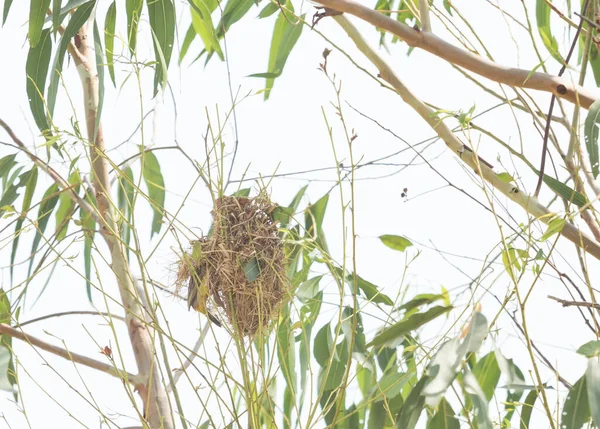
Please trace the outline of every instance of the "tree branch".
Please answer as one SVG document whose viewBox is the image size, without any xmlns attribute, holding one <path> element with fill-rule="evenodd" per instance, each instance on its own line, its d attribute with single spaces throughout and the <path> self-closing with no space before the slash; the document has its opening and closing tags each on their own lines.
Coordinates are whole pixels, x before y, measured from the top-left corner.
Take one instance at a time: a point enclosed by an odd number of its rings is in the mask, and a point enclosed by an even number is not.
<svg viewBox="0 0 600 429">
<path fill-rule="evenodd" d="M 419 0 L 419 9 L 421 26 L 421 30 L 425 32 L 432 32 L 431 26 L 429 8 L 429 0 Z"/>
<path fill-rule="evenodd" d="M 378 69 L 382 79 L 391 84 L 403 100 L 410 106 L 423 118 L 454 153 L 478 175 L 500 192 L 523 208 L 531 215 L 545 223 L 549 223 L 556 215 L 534 197 L 526 194 L 513 184 L 503 182 L 492 169 L 491 165 L 477 155 L 466 145 L 459 140 L 456 136 L 435 113 L 432 109 L 420 100 L 406 87 L 383 59 L 372 49 L 353 25 L 344 15 L 338 15 L 333 18 L 342 27 L 358 48 Z M 600 244 L 570 223 L 566 222 L 560 234 L 596 258 L 600 260 Z M 342 0 L 331 0 L 337 2 Z"/>
<path fill-rule="evenodd" d="M 548 92 L 588 109 L 600 95 L 578 85 L 573 84 L 570 80 L 543 73 L 500 65 L 490 60 L 466 51 L 447 42 L 430 32 L 416 30 L 400 22 L 390 18 L 376 11 L 351 0 L 317 0 L 317 2 L 329 9 L 340 12 L 349 13 L 377 27 L 388 31 L 406 42 L 409 46 L 419 48 L 429 52 L 451 63 L 464 68 L 496 82 L 505 84 L 514 87 L 528 88 Z"/>
<path fill-rule="evenodd" d="M 126 254 L 126 250 L 120 238 L 116 221 L 114 217 L 111 202 L 111 185 L 109 179 L 109 164 L 106 157 L 102 124 L 99 118 L 99 83 L 94 51 L 90 46 L 93 42 L 88 34 L 88 23 L 79 30 L 74 38 L 74 52 L 69 50 L 77 67 L 83 88 L 86 123 L 96 200 L 98 205 L 99 213 L 103 220 L 100 231 L 111 253 L 111 267 L 116 276 L 123 305 L 125 309 L 127 326 L 140 377 L 144 380 L 143 386 L 138 389 L 144 404 L 144 416 L 151 429 L 174 429 L 173 417 L 168 397 L 159 376 L 159 368 L 154 358 L 154 348 L 149 329 L 145 320 L 144 311 L 133 283 Z"/>
<path fill-rule="evenodd" d="M 562 305 L 564 307 L 574 306 L 579 307 L 585 307 L 600 310 L 600 304 L 587 302 L 585 301 L 571 301 L 562 299 L 552 296 L 548 296 L 548 298 L 549 298 L 556 301 Z"/>
<path fill-rule="evenodd" d="M 101 371 L 137 386 L 142 386 L 145 382 L 144 378 L 139 375 L 135 375 L 119 369 L 113 366 L 97 360 L 69 351 L 57 346 L 48 343 L 36 337 L 26 334 L 22 331 L 5 324 L 0 324 L 0 335 L 5 335 L 28 343 L 33 346 L 61 357 L 73 362 Z"/>
</svg>

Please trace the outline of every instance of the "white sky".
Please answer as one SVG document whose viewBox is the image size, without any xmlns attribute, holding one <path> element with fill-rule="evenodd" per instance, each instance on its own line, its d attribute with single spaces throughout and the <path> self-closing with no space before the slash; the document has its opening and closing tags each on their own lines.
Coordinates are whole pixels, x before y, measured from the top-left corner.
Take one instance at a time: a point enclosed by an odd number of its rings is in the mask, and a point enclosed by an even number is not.
<svg viewBox="0 0 600 429">
<path fill-rule="evenodd" d="M 417 244 L 406 253 L 408 257 L 421 253 L 410 265 L 401 293 L 438 292 L 442 286 L 455 293 L 463 291 L 447 322 L 425 330 L 422 339 L 438 339 L 458 317 L 464 323 L 471 295 L 482 302 L 482 311 L 491 321 L 500 305 L 485 289 L 502 299 L 509 284 L 502 267 L 498 262 L 473 294 L 464 287 L 483 269 L 485 258 L 501 238 L 493 215 L 449 186 L 418 158 L 413 166 L 384 178 L 359 181 L 356 186 L 357 255 L 358 273 L 394 297 L 398 294 L 406 256 L 388 249 L 376 238 L 382 234 L 406 235 Z M 321 107 L 334 127 L 336 150 L 347 166 L 349 154 L 331 104 L 335 95 L 323 73 L 317 70 L 323 48 L 332 46 L 306 27 L 267 103 L 260 95 L 248 97 L 237 108 L 239 148 L 233 176 L 239 179 L 245 169 L 250 177 L 335 166 Z M 118 380 L 15 342 L 20 362 L 22 404 L 14 405 L 10 394 L 0 393 L 0 428 L 51 427 L 100 427 L 98 413 L 76 393 L 97 401 L 98 406 L 124 427 L 138 423 Z M 201 46 L 196 39 L 181 69 L 177 68 L 175 51 L 169 74 L 178 113 L 175 124 L 172 98 L 168 92 L 156 118 L 156 147 L 173 145 L 175 127 L 179 144 L 195 159 L 202 159 L 207 110 L 215 122 L 215 107 L 225 113 L 231 105 L 225 64 L 213 59 L 205 69 L 202 61 L 189 65 Z M 553 271 L 547 270 L 535 287 L 528 304 L 528 323 L 532 338 L 565 378 L 574 382 L 583 374 L 585 359 L 573 353 L 581 344 L 593 339 L 575 309 L 563 308 L 546 296 L 569 297 Z M 391 56 L 380 50 L 410 89 L 424 100 L 448 110 L 468 109 L 476 103 L 476 114 L 497 104 L 438 58 L 418 50 L 406 57 L 406 44 L 389 45 Z M 434 136 L 432 130 L 394 94 L 378 85 L 351 64 L 336 50 L 328 58 L 328 69 L 342 84 L 342 99 L 413 144 Z M 24 69 L 27 50 L 27 4 L 15 1 L 6 25 L 0 31 L 0 51 L 6 60 L 0 70 L 0 115 L 27 144 L 41 144 L 26 101 Z M 230 32 L 227 40 L 232 87 L 241 94 L 254 93 L 262 88 L 264 81 L 246 76 L 266 71 L 274 17 L 260 21 L 252 18 L 261 10 L 255 7 Z M 33 305 L 45 282 L 45 274 L 33 281 L 21 321 L 59 311 L 92 309 L 86 298 L 84 282 L 75 270 L 83 271 L 80 242 L 67 251 L 71 266 L 60 262 L 44 295 Z M 512 26 L 515 45 L 501 16 L 488 3 L 455 1 L 498 62 L 530 69 L 537 65 L 524 30 Z M 111 329 L 96 317 L 61 317 L 26 327 L 28 333 L 102 360 L 97 345 L 117 347 Z M 117 90 L 107 80 L 103 116 L 107 148 L 113 148 L 131 134 L 140 120 L 139 89 L 133 74 L 122 87 L 128 66 L 117 66 Z M 149 242 L 151 213 L 142 202 L 137 218 L 145 257 L 158 247 L 148 268 L 154 280 L 173 283 L 176 241 L 172 234 Z M 407 147 L 344 105 L 347 124 L 359 134 L 354 144 L 355 158 L 375 159 Z M 521 138 L 510 110 L 505 107 L 476 120 L 518 147 L 520 137 L 532 162 L 538 163 L 541 139 L 526 116 L 520 115 Z M 334 184 L 335 170 L 272 180 L 270 188 L 273 200 L 287 206 L 294 194 L 311 179 L 304 205 L 315 201 Z M 167 209 L 177 211 L 195 179 L 195 173 L 178 153 L 158 151 L 167 187 Z M 424 153 L 433 166 L 454 184 L 485 203 L 485 196 L 442 142 L 436 141 Z M 198 316 L 187 312 L 184 304 L 160 294 L 169 325 L 178 340 L 191 347 L 198 336 Z M 207 231 L 210 224 L 211 199 L 205 187 L 198 181 L 177 217 L 182 224 Z M 514 160 L 529 192 L 535 188 L 535 178 L 491 140 L 471 134 L 483 157 L 495 165 L 497 172 L 515 173 Z M 503 352 L 528 373 L 532 368 L 526 349 L 506 315 L 500 317 L 495 337 Z M 339 193 L 332 192 L 324 226 L 332 255 L 341 262 L 342 250 Z M 318 30 L 330 37 L 371 73 L 376 73 L 331 19 L 319 22 Z M 135 144 L 151 144 L 153 127 L 151 114 L 146 122 L 144 141 L 139 133 L 111 155 L 116 162 L 138 151 Z M 65 80 L 80 121 L 81 91 L 73 62 L 64 65 Z M 578 265 L 573 246 L 563 241 L 553 259 L 569 275 Z M 189 420 L 195 423 L 200 411 L 198 399 L 183 377 L 180 389 Z M 335 283 L 326 280 L 324 311 L 314 333 L 335 314 Z M 63 87 L 57 102 L 57 122 L 68 128 L 72 113 Z M 142 72 L 144 113 L 152 108 L 152 69 Z M 122 352 L 129 372 L 136 372 L 124 328 L 116 322 Z M 147 21 L 141 25 L 139 58 L 152 59 Z M 380 166 L 361 170 L 357 176 L 365 179 L 394 173 L 400 168 Z M 3 241 L 1 281 L 4 289 L 10 286 L 8 265 L 10 249 Z M 181 41 L 190 15 L 181 1 L 177 4 Z M 520 223 L 527 221 L 524 212 L 501 197 L 500 201 Z M 112 276 L 102 267 L 102 288 L 118 296 Z M 17 262 L 26 259 L 32 234 L 22 238 Z M 398 164 L 410 162 L 415 153 L 409 149 L 389 161 Z M 380 37 L 370 27 L 357 24 L 374 45 Z M 117 30 L 124 35 L 124 5 L 119 5 Z M 234 134 L 232 124 L 226 128 L 227 152 L 232 150 Z M 367 336 L 371 337 L 381 323 L 368 317 Z M 448 35 L 438 19 L 433 21 L 434 31 L 441 36 Z M 205 343 L 207 356 L 216 356 L 212 337 Z M 93 294 L 98 310 L 106 310 L 101 293 Z M 26 264 L 14 270 L 19 282 L 26 277 Z M 554 384 L 554 375 L 543 367 L 543 380 Z M 109 2 L 100 2 L 100 28 Z M 549 96 L 531 93 L 545 107 Z M 549 58 L 550 73 L 558 73 L 559 65 Z M 308 3 L 302 3 L 302 10 L 312 14 L 315 9 Z M 237 360 L 233 349 L 226 356 L 231 363 Z M 530 287 L 532 276 L 525 276 L 523 287 Z M 597 262 L 589 260 L 594 280 Z M 378 315 L 375 307 L 368 307 L 364 313 Z M 406 202 L 400 195 L 404 187 L 409 189 Z M 488 337 L 483 350 L 491 349 L 492 341 Z M 530 16 L 534 19 L 534 2 L 530 0 Z M 558 34 L 562 45 L 570 34 Z M 196 372 L 192 373 L 193 382 L 202 383 Z M 521 18 L 520 3 L 513 12 Z M 198 368 L 206 372 L 206 366 L 198 360 Z M 198 394 L 208 395 L 205 385 Z M 448 253 L 442 257 L 433 247 Z M 550 57 L 540 44 L 544 58 Z M 499 204 L 497 210 L 509 218 Z M 457 326 L 447 334 L 458 334 Z M 595 86 L 590 72 L 589 86 Z M 0 156 L 8 151 L 1 145 Z M 171 366 L 178 366 L 173 356 Z"/>
</svg>

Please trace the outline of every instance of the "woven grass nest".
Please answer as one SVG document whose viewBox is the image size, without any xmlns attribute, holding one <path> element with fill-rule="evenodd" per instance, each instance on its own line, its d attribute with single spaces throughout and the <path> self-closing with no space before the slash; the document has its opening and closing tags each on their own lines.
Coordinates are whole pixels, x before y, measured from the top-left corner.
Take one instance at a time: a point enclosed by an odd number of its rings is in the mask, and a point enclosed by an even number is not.
<svg viewBox="0 0 600 429">
<path fill-rule="evenodd" d="M 235 334 L 241 337 L 253 337 L 258 333 L 264 332 L 277 317 L 280 309 L 289 292 L 289 283 L 287 275 L 287 263 L 282 240 L 279 236 L 276 223 L 271 216 L 276 206 L 264 194 L 254 198 L 227 196 L 217 199 L 212 213 L 213 217 L 212 231 L 207 237 L 191 242 L 191 249 L 183 255 L 178 265 L 177 286 L 188 289 L 188 297 L 193 300 L 200 289 L 205 292 L 207 314 L 227 321 Z"/>
</svg>

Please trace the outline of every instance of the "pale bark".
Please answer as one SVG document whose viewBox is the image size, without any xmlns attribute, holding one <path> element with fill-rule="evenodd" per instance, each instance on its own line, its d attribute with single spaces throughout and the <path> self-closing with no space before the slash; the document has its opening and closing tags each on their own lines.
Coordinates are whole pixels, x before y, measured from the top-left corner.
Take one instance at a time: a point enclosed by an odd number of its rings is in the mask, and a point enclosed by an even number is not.
<svg viewBox="0 0 600 429">
<path fill-rule="evenodd" d="M 490 165 L 475 154 L 470 148 L 460 141 L 456 135 L 440 120 L 432 109 L 419 99 L 407 88 L 384 60 L 371 48 L 358 31 L 345 16 L 339 15 L 333 17 L 340 25 L 352 40 L 360 51 L 376 66 L 382 79 L 389 83 L 406 103 L 416 111 L 431 127 L 446 144 L 448 148 L 476 173 L 494 188 L 522 207 L 531 215 L 538 220 L 548 224 L 556 215 L 545 206 L 536 198 L 527 194 L 521 190 L 513 183 L 507 183 L 499 179 Z M 600 244 L 572 224 L 566 222 L 560 234 L 596 258 L 600 260 Z"/>
<path fill-rule="evenodd" d="M 98 75 L 94 52 L 91 46 L 93 42 L 88 39 L 87 26 L 83 26 L 77 33 L 69 50 L 77 67 L 83 87 L 85 113 L 93 175 L 93 182 L 99 214 L 103 220 L 100 226 L 100 231 L 109 248 L 111 256 L 111 267 L 116 276 L 122 301 L 125 311 L 129 335 L 138 368 L 139 376 L 145 380 L 139 391 L 144 404 L 144 415 L 150 427 L 169 429 L 174 427 L 172 414 L 166 391 L 160 380 L 158 365 L 155 360 L 153 342 L 144 315 L 144 310 L 140 303 L 135 286 L 132 280 L 124 246 L 120 238 L 110 201 L 111 189 L 109 178 L 109 164 L 106 159 L 104 139 L 101 121 L 97 121 L 99 98 Z M 98 123 L 97 132 L 93 134 Z"/>
<path fill-rule="evenodd" d="M 600 96 L 599 92 L 589 90 L 573 83 L 569 79 L 548 74 L 501 65 L 481 56 L 471 53 L 449 43 L 432 33 L 412 28 L 403 23 L 390 18 L 368 7 L 351 0 L 315 0 L 320 4 L 334 11 L 351 14 L 381 29 L 388 31 L 406 42 L 409 46 L 422 49 L 435 55 L 451 63 L 464 68 L 489 79 L 493 81 L 515 87 L 527 88 L 552 93 L 559 97 L 588 109 Z M 444 90 L 442 85 L 439 90 Z"/>
<path fill-rule="evenodd" d="M 136 387 L 143 386 L 145 380 L 141 377 L 119 369 L 114 366 L 65 349 L 49 343 L 31 335 L 25 333 L 21 330 L 17 329 L 5 324 L 0 324 L 0 335 L 5 335 L 25 342 L 33 346 L 68 360 L 106 373 L 132 384 Z"/>
</svg>

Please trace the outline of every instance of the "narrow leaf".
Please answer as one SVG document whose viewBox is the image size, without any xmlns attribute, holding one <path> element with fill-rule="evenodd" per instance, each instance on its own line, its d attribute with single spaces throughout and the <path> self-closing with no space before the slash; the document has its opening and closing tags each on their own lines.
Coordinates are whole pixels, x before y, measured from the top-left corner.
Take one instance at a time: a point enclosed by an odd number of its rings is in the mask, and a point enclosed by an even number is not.
<svg viewBox="0 0 600 429">
<path fill-rule="evenodd" d="M 196 32 L 194 29 L 193 25 L 190 25 L 187 31 L 180 49 L 180 53 L 178 62 L 181 64 L 190 47 L 196 36 Z"/>
<path fill-rule="evenodd" d="M 29 17 L 29 22 L 28 37 L 32 48 L 36 47 L 42 36 L 42 29 L 46 15 L 46 11 L 49 9 L 51 0 L 30 0 Z"/>
<path fill-rule="evenodd" d="M 384 329 L 378 334 L 373 339 L 369 345 L 372 346 L 378 346 L 394 342 L 410 332 L 415 330 L 434 319 L 450 311 L 454 307 L 450 306 L 436 306 L 423 313 L 416 313 L 403 320 Z"/>
<path fill-rule="evenodd" d="M 10 9 L 13 0 L 6 0 L 4 1 L 3 16 L 3 20 L 2 24 L 4 25 L 8 16 Z"/>
<path fill-rule="evenodd" d="M 95 0 L 91 0 L 78 7 L 70 19 L 61 38 L 58 49 L 55 55 L 53 65 L 51 70 L 47 101 L 49 114 L 53 116 L 58 90 L 58 85 L 62 72 L 62 68 L 67 48 L 71 40 L 79 30 L 87 21 L 95 5 Z"/>
<path fill-rule="evenodd" d="M 143 0 L 126 0 L 127 31 L 128 39 L 128 43 L 131 54 L 135 51 L 137 36 L 139 20 L 142 12 Z"/>
<path fill-rule="evenodd" d="M 217 53 L 220 58 L 224 58 L 223 54 L 221 50 L 220 44 L 213 26 L 211 15 L 211 11 L 203 0 L 189 0 L 192 18 L 192 24 L 196 32 L 204 42 L 205 48 L 208 54 Z"/>
<path fill-rule="evenodd" d="M 59 190 L 58 185 L 54 184 L 47 189 L 42 198 L 42 201 L 38 209 L 37 222 L 37 230 L 32 244 L 31 255 L 28 270 L 28 277 L 30 276 L 36 252 L 51 215 L 59 199 Z"/>
<path fill-rule="evenodd" d="M 143 163 L 142 174 L 148 190 L 148 197 L 154 213 L 151 232 L 151 237 L 156 233 L 160 232 L 162 226 L 165 198 L 165 190 L 164 181 L 159 162 L 153 152 L 145 151 L 142 157 Z"/>
<path fill-rule="evenodd" d="M 598 139 L 599 135 L 599 131 L 598 126 L 600 122 L 600 100 L 596 100 L 589 108 L 584 127 L 584 137 L 592 171 L 594 178 L 597 178 L 600 170 L 599 161 Z"/>
<path fill-rule="evenodd" d="M 38 170 L 35 165 L 28 173 L 24 173 L 21 177 L 27 175 L 27 180 L 25 193 L 21 210 L 21 215 L 16 223 L 15 230 L 15 237 L 12 244 L 12 248 L 10 268 L 11 285 L 13 278 L 13 270 L 19 242 L 22 226 L 26 215 L 31 205 L 32 198 L 36 187 L 38 175 Z"/>
<path fill-rule="evenodd" d="M 151 29 L 154 35 L 154 46 L 156 63 L 154 86 L 154 93 L 157 94 L 159 82 L 164 88 L 167 80 L 166 71 L 169 65 L 173 48 L 175 32 L 175 12 L 172 0 L 147 0 L 147 5 Z"/>
<path fill-rule="evenodd" d="M 104 36 L 105 40 L 106 54 L 107 65 L 112 82 L 116 86 L 115 76 L 114 69 L 114 48 L 115 30 L 117 14 L 116 7 L 116 0 L 113 0 L 107 11 L 105 19 L 105 32 Z"/>
<path fill-rule="evenodd" d="M 530 429 L 530 421 L 534 406 L 538 396 L 538 392 L 536 389 L 532 389 L 526 397 L 521 409 L 520 429 Z"/>
<path fill-rule="evenodd" d="M 545 0 L 536 0 L 536 15 L 538 30 L 539 33 L 545 46 L 549 52 L 560 64 L 564 64 L 565 62 L 559 52 L 558 43 L 552 34 L 551 27 L 551 11 L 550 7 Z"/>
<path fill-rule="evenodd" d="M 427 425 L 427 429 L 460 429 L 460 424 L 458 420 L 455 416 L 455 413 L 450 404 L 445 400 L 447 399 L 442 399 L 433 418 L 429 421 Z"/>
<path fill-rule="evenodd" d="M 588 360 L 588 367 L 585 374 L 586 380 L 589 406 L 592 418 L 597 427 L 600 425 L 600 363 L 597 358 L 592 358 Z"/>
<path fill-rule="evenodd" d="M 562 412 L 561 429 L 581 429 L 586 423 L 590 421 L 591 415 L 588 399 L 588 393 L 586 380 L 586 376 L 584 375 L 573 385 L 564 403 Z"/>
<path fill-rule="evenodd" d="M 26 74 L 27 78 L 26 85 L 26 90 L 29 101 L 29 105 L 35 122 L 39 130 L 43 133 L 50 127 L 46 114 L 44 99 L 44 92 L 52 50 L 52 41 L 50 28 L 42 32 L 39 43 L 34 47 L 29 48 L 26 64 Z"/>
</svg>

